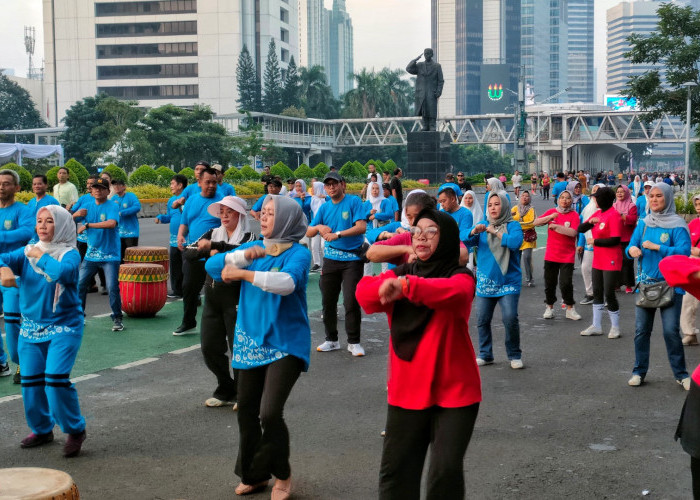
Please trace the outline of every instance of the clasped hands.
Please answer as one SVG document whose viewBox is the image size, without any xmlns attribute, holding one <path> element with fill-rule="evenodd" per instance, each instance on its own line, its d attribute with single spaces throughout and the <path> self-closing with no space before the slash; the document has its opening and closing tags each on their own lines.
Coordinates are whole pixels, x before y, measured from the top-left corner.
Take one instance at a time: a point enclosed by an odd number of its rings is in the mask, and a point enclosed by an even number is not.
<svg viewBox="0 0 700 500">
<path fill-rule="evenodd" d="M 251 272 L 245 269 L 241 269 L 231 265 L 226 265 L 221 274 L 222 281 L 226 283 L 243 280 L 247 274 Z M 265 257 L 266 255 L 265 248 L 257 245 L 247 248 L 244 252 L 245 260 L 251 261 L 256 259 Z"/>
</svg>

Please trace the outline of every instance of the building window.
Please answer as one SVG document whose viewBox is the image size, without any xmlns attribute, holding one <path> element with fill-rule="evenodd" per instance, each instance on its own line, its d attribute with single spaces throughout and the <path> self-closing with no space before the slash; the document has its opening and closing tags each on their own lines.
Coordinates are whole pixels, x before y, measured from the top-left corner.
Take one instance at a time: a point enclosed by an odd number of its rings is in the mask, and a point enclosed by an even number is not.
<svg viewBox="0 0 700 500">
<path fill-rule="evenodd" d="M 175 22 L 128 23 L 112 24 L 96 24 L 96 38 L 115 37 L 129 37 L 169 35 L 197 34 L 197 21 L 177 21 Z"/>
<path fill-rule="evenodd" d="M 289 51 L 283 48 L 281 50 L 281 61 L 284 62 L 289 62 Z"/>
<path fill-rule="evenodd" d="M 138 15 L 170 14 L 175 13 L 196 13 L 197 9 L 197 0 L 162 0 L 158 1 L 140 1 L 105 3 L 99 2 L 95 4 L 95 17 L 113 16 Z"/>
<path fill-rule="evenodd" d="M 97 66 L 97 80 L 112 79 L 162 78 L 194 77 L 198 76 L 198 64 L 193 63 L 191 64 L 175 64 L 153 65 L 133 65 L 111 66 Z"/>
<path fill-rule="evenodd" d="M 178 43 L 140 44 L 106 45 L 97 45 L 97 59 L 123 58 L 146 57 L 191 56 L 196 56 L 198 53 L 198 46 L 197 42 L 182 42 Z"/>
<path fill-rule="evenodd" d="M 283 22 L 288 24 L 289 22 L 289 11 L 283 8 L 280 8 L 280 20 Z"/>
<path fill-rule="evenodd" d="M 151 86 L 102 87 L 98 87 L 97 93 L 105 93 L 110 96 L 121 99 L 132 99 L 136 100 L 143 99 L 175 99 L 198 98 L 198 85 L 194 84 L 190 85 L 173 85 Z"/>
<path fill-rule="evenodd" d="M 283 28 L 281 28 L 280 33 L 280 38 L 282 42 L 289 43 L 289 31 Z"/>
</svg>

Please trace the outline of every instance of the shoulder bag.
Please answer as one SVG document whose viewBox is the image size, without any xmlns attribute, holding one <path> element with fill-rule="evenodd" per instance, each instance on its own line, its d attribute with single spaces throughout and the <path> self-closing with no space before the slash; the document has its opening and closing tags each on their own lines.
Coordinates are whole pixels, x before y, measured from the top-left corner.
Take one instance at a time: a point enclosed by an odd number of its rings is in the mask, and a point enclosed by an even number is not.
<svg viewBox="0 0 700 500">
<path fill-rule="evenodd" d="M 669 286 L 665 279 L 648 284 L 638 283 L 637 286 L 638 293 L 636 299 L 636 306 L 651 309 L 664 308 L 669 306 L 673 303 L 675 291 L 673 287 Z M 642 242 L 646 229 L 646 225 L 642 235 Z"/>
</svg>

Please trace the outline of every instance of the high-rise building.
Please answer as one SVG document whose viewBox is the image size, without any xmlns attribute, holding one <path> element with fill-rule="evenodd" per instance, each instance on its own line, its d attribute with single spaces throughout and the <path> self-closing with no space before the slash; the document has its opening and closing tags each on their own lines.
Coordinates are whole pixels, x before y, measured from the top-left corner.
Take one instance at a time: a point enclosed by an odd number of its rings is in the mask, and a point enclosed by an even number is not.
<svg viewBox="0 0 700 500">
<path fill-rule="evenodd" d="M 307 56 L 306 60 L 309 67 L 317 65 L 325 67 L 327 73 L 330 66 L 330 38 L 329 33 L 330 15 L 330 11 L 324 8 L 324 0 L 306 0 L 307 4 Z"/>
<path fill-rule="evenodd" d="M 578 102 L 591 103 L 595 101 L 594 43 L 594 0 L 568 0 L 568 35 L 567 39 L 568 49 L 568 86 L 570 90 L 565 95 L 569 102 Z"/>
<path fill-rule="evenodd" d="M 445 84 L 439 104 L 439 115 L 474 114 L 504 111 L 512 100 L 512 95 L 508 90 L 517 90 L 521 57 L 521 0 L 432 0 L 431 12 L 432 40 L 437 60 L 442 66 Z M 489 84 L 501 85 L 505 89 L 498 99 L 489 98 L 487 93 Z"/>
<path fill-rule="evenodd" d="M 333 8 L 330 14 L 329 34 L 330 40 L 330 48 L 329 61 L 330 65 L 329 72 L 330 85 L 333 90 L 335 96 L 338 97 L 350 90 L 354 87 L 354 67 L 353 44 L 353 27 L 351 19 L 345 8 L 345 0 L 333 0 Z"/>
<path fill-rule="evenodd" d="M 123 99 L 138 100 L 141 106 L 150 107 L 171 103 L 181 106 L 191 106 L 197 103 L 207 104 L 218 114 L 235 112 L 237 95 L 235 73 L 239 55 L 245 42 L 261 75 L 265 64 L 270 39 L 275 38 L 281 69 L 285 69 L 292 54 L 298 59 L 297 0 L 242 0 L 238 2 L 221 2 L 217 0 L 140 1 L 86 0 L 79 2 L 58 2 L 54 0 L 43 0 L 45 44 L 45 80 L 49 89 L 48 105 L 53 124 L 57 124 L 65 115 L 65 110 L 83 98 L 101 92 Z"/>
</svg>

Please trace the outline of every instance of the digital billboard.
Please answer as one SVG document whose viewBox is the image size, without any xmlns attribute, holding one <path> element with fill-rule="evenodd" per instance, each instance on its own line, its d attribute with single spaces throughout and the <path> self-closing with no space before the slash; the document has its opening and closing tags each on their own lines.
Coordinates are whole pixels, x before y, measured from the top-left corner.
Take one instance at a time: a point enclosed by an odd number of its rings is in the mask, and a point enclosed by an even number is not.
<svg viewBox="0 0 700 500">
<path fill-rule="evenodd" d="M 637 109 L 637 103 L 636 98 L 632 97 L 628 97 L 620 95 L 615 95 L 605 94 L 605 105 L 610 108 L 617 111 L 633 111 Z"/>
<path fill-rule="evenodd" d="M 481 114 L 512 112 L 512 110 L 505 109 L 517 98 L 507 89 L 511 86 L 510 77 L 510 66 L 506 64 L 481 64 L 481 87 L 480 91 L 481 97 Z M 511 89 L 514 91 L 518 89 Z"/>
</svg>

